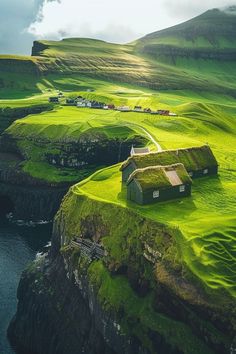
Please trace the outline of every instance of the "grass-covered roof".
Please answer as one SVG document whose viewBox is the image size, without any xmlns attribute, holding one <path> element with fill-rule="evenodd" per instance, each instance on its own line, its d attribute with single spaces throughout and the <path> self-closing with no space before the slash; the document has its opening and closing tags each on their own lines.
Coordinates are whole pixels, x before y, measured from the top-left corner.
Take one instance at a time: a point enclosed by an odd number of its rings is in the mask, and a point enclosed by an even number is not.
<svg viewBox="0 0 236 354">
<path fill-rule="evenodd" d="M 177 164 L 166 166 L 153 166 L 135 170 L 130 176 L 128 180 L 127 185 L 131 183 L 134 180 L 138 181 L 143 191 L 149 190 L 155 188 L 160 188 L 164 189 L 167 188 L 172 187 L 172 184 L 166 173 L 168 171 L 175 171 L 180 180 L 180 184 L 191 184 L 192 181 L 187 172 L 183 164 Z"/>
<path fill-rule="evenodd" d="M 164 165 L 162 166 L 170 165 L 178 163 L 182 163 L 185 167 L 187 171 L 194 171 L 201 170 L 205 168 L 216 166 L 217 162 L 210 148 L 207 144 L 201 147 L 184 148 L 176 150 L 166 150 L 159 152 L 147 154 L 134 155 L 131 157 L 129 157 L 127 161 L 125 161 L 121 167 L 121 171 L 133 161 L 137 169 L 145 168 L 151 166 L 155 166 Z"/>
</svg>

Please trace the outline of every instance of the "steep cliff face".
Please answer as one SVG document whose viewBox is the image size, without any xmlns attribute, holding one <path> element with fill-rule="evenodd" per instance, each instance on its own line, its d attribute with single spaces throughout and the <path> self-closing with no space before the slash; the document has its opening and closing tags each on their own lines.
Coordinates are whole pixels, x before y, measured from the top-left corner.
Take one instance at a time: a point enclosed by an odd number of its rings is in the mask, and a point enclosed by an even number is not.
<svg viewBox="0 0 236 354">
<path fill-rule="evenodd" d="M 236 49 L 232 48 L 227 49 L 223 49 L 213 48 L 210 50 L 207 48 L 183 48 L 175 46 L 160 44 L 147 44 L 143 49 L 143 53 L 151 56 L 158 60 L 165 62 L 166 61 L 171 64 L 176 64 L 179 60 L 183 59 L 202 60 L 210 60 L 224 62 L 234 62 L 236 58 Z"/>
<path fill-rule="evenodd" d="M 60 139 L 52 142 L 49 138 L 25 135 L 21 136 L 20 129 L 15 129 L 19 136 L 5 132 L 1 135 L 0 142 L 0 204 L 1 202 L 1 197 L 7 197 L 14 205 L 14 216 L 16 219 L 39 220 L 51 220 L 60 206 L 60 202 L 67 191 L 70 185 L 80 180 L 89 175 L 93 171 L 100 168 L 105 165 L 109 165 L 117 162 L 126 159 L 130 152 L 132 144 L 138 145 L 147 144 L 147 138 L 140 136 L 110 137 L 98 130 L 90 130 L 82 134 L 77 138 L 72 137 Z M 15 160 L 7 162 L 9 154 L 15 156 Z"/>
<path fill-rule="evenodd" d="M 22 155 L 26 160 L 43 161 L 47 162 L 53 165 L 65 167 L 82 167 L 88 165 L 94 165 L 101 166 L 114 164 L 125 159 L 129 156 L 132 145 L 139 147 L 148 144 L 148 139 L 143 136 L 136 135 L 128 128 L 125 136 L 119 137 L 119 133 L 109 136 L 103 132 L 102 128 L 93 128 L 82 133 L 78 132 L 76 136 L 64 136 L 60 138 L 52 140 L 50 137 L 42 136 L 33 130 L 35 126 L 32 126 L 32 133 L 27 127 L 24 122 L 18 121 L 2 134 L 0 141 L 0 150 L 5 151 L 17 152 Z M 58 127 L 58 134 L 61 132 Z"/>
<path fill-rule="evenodd" d="M 61 185 L 51 184 L 44 181 L 32 178 L 31 176 L 25 173 L 20 169 L 20 165 L 22 162 L 21 156 L 13 153 L 6 153 L 0 152 L 0 209 L 3 215 L 12 212 L 14 219 L 21 220 L 32 220 L 36 221 L 41 220 L 52 220 L 60 205 L 62 199 L 68 189 L 68 184 Z"/>
<path fill-rule="evenodd" d="M 66 353 L 100 353 L 111 354 L 115 352 L 107 345 L 95 322 L 90 312 L 88 300 L 90 300 L 90 304 L 97 313 L 100 310 L 94 299 L 85 298 L 85 288 L 83 293 L 67 278 L 62 257 L 59 257 L 49 264 L 47 259 L 42 259 L 35 264 L 31 269 L 24 273 L 18 289 L 18 297 L 20 301 L 17 314 L 13 320 L 9 329 L 9 336 L 12 342 L 16 344 L 17 348 L 17 352 L 24 354 L 31 353 L 49 353 L 53 354 Z M 21 333 L 26 333 L 23 337 Z"/>
<path fill-rule="evenodd" d="M 98 298 L 97 291 L 91 283 L 87 273 L 90 262 L 84 259 L 81 272 L 76 271 L 73 265 L 74 257 L 68 254 L 63 256 L 54 253 L 54 257 L 48 255 L 35 262 L 23 275 L 18 290 L 19 303 L 17 313 L 8 330 L 8 334 L 11 341 L 17 348 L 17 353 L 22 354 L 34 353 L 39 354 L 43 353 L 58 354 L 66 353 L 75 354 L 79 353 L 96 354 L 113 354 L 117 353 L 134 354 L 145 354 L 150 352 L 142 346 L 138 337 L 129 336 L 122 332 L 119 322 L 119 316 L 114 311 L 104 310 Z M 172 349 L 161 336 L 156 335 L 156 342 L 160 353 L 181 353 Z"/>
<path fill-rule="evenodd" d="M 8 331 L 10 339 L 17 346 L 17 353 L 24 354 L 32 353 L 39 354 L 44 353 L 57 354 L 66 353 L 75 354 L 80 353 L 95 354 L 113 354 L 117 353 L 138 354 L 145 354 L 149 352 L 142 347 L 138 338 L 126 336 L 121 330 L 117 316 L 110 311 L 104 311 L 98 299 L 96 291 L 90 284 L 85 271 L 88 264 L 84 264 L 84 270 L 81 274 L 75 273 L 71 264 L 66 262 L 65 258 L 58 256 L 53 259 L 43 258 L 39 260 L 27 271 L 23 275 L 18 290 L 19 305 L 16 317 L 12 321 Z M 173 351 L 160 335 L 157 339 L 160 353 L 178 353 L 178 351 Z"/>
<path fill-rule="evenodd" d="M 35 41 L 33 42 L 32 53 L 33 58 L 34 56 L 38 56 L 42 55 L 42 52 L 47 49 L 48 49 L 48 46 L 45 44 L 39 41 Z"/>
<path fill-rule="evenodd" d="M 40 75 L 40 71 L 36 61 L 32 60 L 29 56 L 27 59 L 23 57 L 11 57 L 9 56 L 8 58 L 2 57 L 0 59 L 0 73 L 1 75 L 1 71 L 17 73 L 32 74 L 33 76 L 37 76 Z"/>
<path fill-rule="evenodd" d="M 19 220 L 27 220 L 37 221 L 42 220 L 47 221 L 52 220 L 55 214 L 59 207 L 64 195 L 66 194 L 67 188 L 34 187 L 24 186 L 20 186 L 9 184 L 0 183 L 0 207 L 4 210 L 4 204 L 6 200 L 12 205 L 11 210 L 6 210 L 6 214 L 7 213 L 12 211 L 14 219 Z"/>
<path fill-rule="evenodd" d="M 45 152 L 44 158 L 51 164 L 59 166 L 72 167 L 80 168 L 85 166 L 94 165 L 102 166 L 105 165 L 111 165 L 124 160 L 129 156 L 132 145 L 139 146 L 145 145 L 148 141 L 146 139 L 138 136 L 126 140 L 117 138 L 110 139 L 105 136 L 105 134 L 98 134 L 91 138 L 88 133 L 87 136 L 83 136 L 76 141 L 58 142 L 55 146 L 54 151 Z"/>
<path fill-rule="evenodd" d="M 133 212 L 117 206 L 104 203 L 73 193 L 73 188 L 64 199 L 62 206 L 55 220 L 50 253 L 36 261 L 23 275 L 18 292 L 19 303 L 16 315 L 12 321 L 8 332 L 10 339 L 19 349 L 20 354 L 36 353 L 70 354 L 83 353 L 125 353 L 129 354 L 166 353 L 204 354 L 217 353 L 229 353 L 234 334 L 234 320 L 229 307 L 224 305 L 222 309 L 208 299 L 203 289 L 193 281 L 181 261 L 175 240 L 175 230 L 142 217 Z M 105 249 L 105 256 L 99 259 L 94 256 L 94 251 L 88 246 L 91 242 L 99 248 Z M 85 241 L 79 244 L 78 238 Z"/>
<path fill-rule="evenodd" d="M 42 112 L 52 110 L 53 106 L 49 104 L 39 104 L 37 105 L 14 108 L 9 107 L 5 107 L 0 109 L 0 133 L 1 133 L 11 125 L 14 121 L 18 119 L 23 118 L 30 114 L 38 114 Z M 3 82 L 1 88 L 1 78 L 0 80 L 0 89 L 5 87 L 4 86 Z"/>
</svg>

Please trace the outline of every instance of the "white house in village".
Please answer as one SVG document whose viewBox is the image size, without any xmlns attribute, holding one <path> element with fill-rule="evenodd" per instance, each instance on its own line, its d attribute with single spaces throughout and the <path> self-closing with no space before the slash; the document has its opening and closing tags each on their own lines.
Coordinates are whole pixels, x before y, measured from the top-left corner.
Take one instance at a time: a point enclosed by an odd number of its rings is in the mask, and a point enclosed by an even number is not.
<svg viewBox="0 0 236 354">
<path fill-rule="evenodd" d="M 130 112 L 131 110 L 129 106 L 120 106 L 116 108 L 118 111 L 123 112 Z"/>
<path fill-rule="evenodd" d="M 91 102 L 87 100 L 85 100 L 77 102 L 77 107 L 80 108 L 87 108 L 85 107 L 90 108 L 91 108 L 92 103 Z"/>
</svg>

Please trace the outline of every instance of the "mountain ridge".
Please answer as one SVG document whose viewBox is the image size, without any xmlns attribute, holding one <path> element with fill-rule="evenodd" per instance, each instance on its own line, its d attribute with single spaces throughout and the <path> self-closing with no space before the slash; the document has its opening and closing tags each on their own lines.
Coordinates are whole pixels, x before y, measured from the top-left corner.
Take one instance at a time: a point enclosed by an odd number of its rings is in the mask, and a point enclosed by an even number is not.
<svg viewBox="0 0 236 354">
<path fill-rule="evenodd" d="M 22 89 L 21 77 L 12 76 L 12 71 L 10 67 L 13 64 L 13 71 L 19 71 L 19 73 L 27 73 L 26 59 L 33 64 L 27 65 L 34 68 L 34 80 L 29 79 L 29 84 L 36 93 L 39 87 L 51 88 L 56 86 L 55 81 L 55 76 L 61 79 L 67 75 L 90 77 L 111 82 L 123 83 L 145 87 L 156 90 L 163 90 L 190 89 L 202 91 L 220 92 L 236 96 L 236 41 L 234 37 L 236 30 L 236 16 L 229 15 L 224 11 L 213 9 L 179 25 L 149 34 L 134 42 L 120 45 L 96 39 L 86 38 L 66 38 L 60 41 L 50 41 L 46 40 L 34 41 L 31 57 L 19 57 L 13 62 L 13 56 L 9 57 L 10 65 L 6 56 L 0 56 L 0 79 L 1 83 L 0 92 L 7 96 L 5 88 L 10 92 L 15 87 Z"/>
</svg>

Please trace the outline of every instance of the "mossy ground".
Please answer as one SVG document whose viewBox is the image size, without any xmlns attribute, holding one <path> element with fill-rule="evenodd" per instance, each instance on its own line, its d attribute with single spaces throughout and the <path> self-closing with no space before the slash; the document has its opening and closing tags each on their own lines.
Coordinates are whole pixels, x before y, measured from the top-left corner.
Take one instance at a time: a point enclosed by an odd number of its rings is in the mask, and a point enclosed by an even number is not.
<svg viewBox="0 0 236 354">
<path fill-rule="evenodd" d="M 202 353 L 208 354 L 213 353 L 205 344 L 194 335 L 187 325 L 169 318 L 168 317 L 153 310 L 153 305 L 155 296 L 154 293 L 150 293 L 145 297 L 139 297 L 132 289 L 126 277 L 122 276 L 112 276 L 101 262 L 94 262 L 89 268 L 89 274 L 91 282 L 97 289 L 100 300 L 106 310 L 114 310 L 118 315 L 121 311 L 124 315 L 122 319 L 118 319 L 121 325 L 121 332 L 133 336 L 137 336 L 144 346 L 149 349 L 151 353 L 155 353 L 156 349 L 151 340 L 149 335 L 151 330 L 158 333 L 170 344 L 173 349 L 178 349 L 187 354 Z M 219 334 L 216 330 L 215 335 Z"/>
<path fill-rule="evenodd" d="M 173 348 L 178 349 L 187 354 L 200 352 L 205 353 L 212 353 L 209 348 L 186 324 L 158 312 L 155 308 L 154 304 L 156 297 L 155 291 L 158 285 L 154 277 L 154 270 L 153 265 L 146 261 L 143 255 L 143 245 L 146 241 L 152 248 L 162 253 L 162 261 L 178 269 L 181 259 L 175 239 L 175 230 L 164 225 L 144 218 L 134 210 L 128 210 L 120 206 L 97 200 L 84 194 L 78 194 L 71 192 L 65 198 L 56 219 L 57 226 L 63 219 L 63 230 L 61 235 L 66 245 L 70 245 L 70 240 L 85 231 L 87 225 L 89 229 L 95 227 L 96 232 L 102 236 L 101 241 L 109 254 L 105 262 L 101 261 L 92 262 L 86 266 L 91 284 L 98 294 L 99 300 L 106 311 L 111 311 L 115 314 L 117 321 L 121 326 L 121 333 L 137 336 L 144 346 L 154 353 L 156 352 L 150 337 L 150 331 L 160 333 Z M 145 296 L 141 296 L 132 288 L 126 275 L 117 275 L 115 270 L 125 265 L 141 278 L 149 281 L 151 289 Z M 208 322 L 204 322 L 198 315 L 192 315 L 199 328 L 207 328 L 215 342 L 223 342 L 227 343 L 227 339 Z M 78 269 L 80 274 L 85 274 L 84 261 L 85 257 L 81 257 L 77 251 L 64 246 L 61 253 L 68 252 L 72 260 L 74 269 Z M 93 237 L 97 237 L 94 232 Z"/>
<path fill-rule="evenodd" d="M 229 173 L 222 171 L 221 177 L 210 177 L 194 180 L 192 196 L 181 200 L 173 201 L 147 206 L 139 206 L 133 203 L 126 201 L 126 190 L 121 191 L 121 176 L 118 165 L 109 169 L 93 175 L 88 181 L 73 188 L 74 193 L 83 193 L 87 194 L 91 197 L 106 202 L 115 203 L 126 208 L 130 208 L 147 217 L 160 222 L 179 228 L 181 232 L 177 239 L 181 250 L 181 254 L 184 261 L 192 271 L 196 275 L 209 287 L 213 289 L 224 289 L 233 296 L 236 297 L 235 280 L 236 282 L 235 263 L 236 256 L 234 247 L 236 230 L 235 227 L 235 206 L 234 197 L 236 189 L 234 178 Z"/>
</svg>

